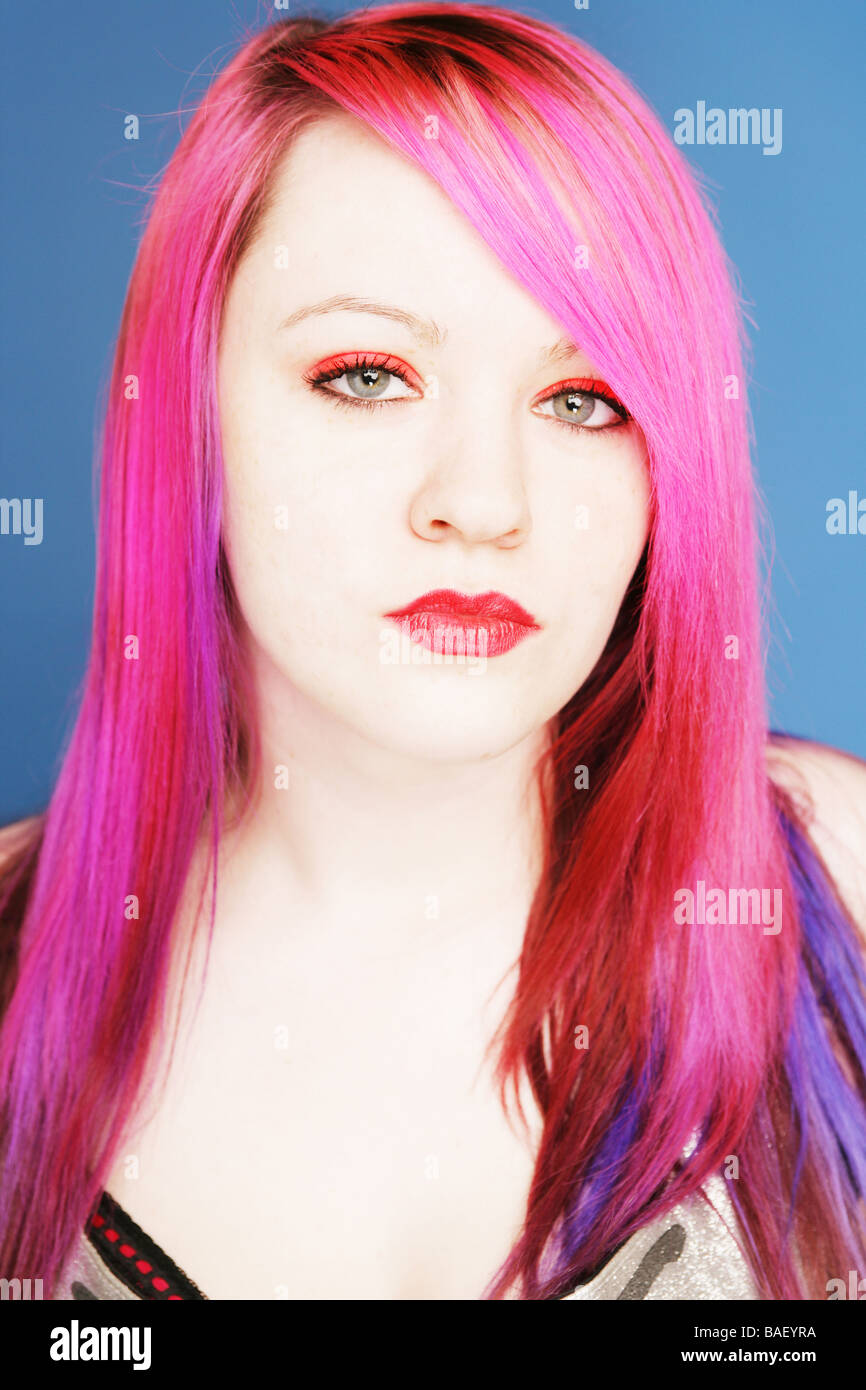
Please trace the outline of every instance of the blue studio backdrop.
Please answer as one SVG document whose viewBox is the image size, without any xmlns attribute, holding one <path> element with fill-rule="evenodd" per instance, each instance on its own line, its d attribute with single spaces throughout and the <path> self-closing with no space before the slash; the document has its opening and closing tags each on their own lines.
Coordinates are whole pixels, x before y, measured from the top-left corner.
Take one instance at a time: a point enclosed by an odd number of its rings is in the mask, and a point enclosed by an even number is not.
<svg viewBox="0 0 866 1390">
<path fill-rule="evenodd" d="M 772 639 L 768 657 L 773 725 L 866 756 L 864 607 L 866 535 L 828 529 L 828 503 L 842 498 L 845 514 L 866 497 L 863 433 L 864 326 L 862 116 L 865 7 L 861 0 L 840 0 L 819 9 L 803 0 L 727 0 L 724 5 L 685 0 L 547 0 L 514 7 L 550 20 L 585 39 L 625 72 L 673 132 L 694 112 L 694 140 L 682 152 L 706 178 L 720 214 L 724 244 L 738 270 L 755 328 L 752 391 L 759 482 L 772 523 Z M 4 205 L 2 427 L 0 498 L 42 499 L 42 534 L 0 533 L 0 769 L 0 825 L 44 807 L 75 712 L 89 641 L 94 572 L 93 458 L 98 401 L 141 228 L 143 186 L 164 167 L 180 135 L 178 109 L 226 59 L 249 28 L 273 12 L 263 0 L 81 0 L 58 10 L 20 2 L 2 7 L 4 132 L 0 186 Z M 769 114 L 761 144 L 699 143 L 700 127 L 712 108 L 757 108 Z M 140 116 L 139 139 L 126 140 L 123 123 L 130 112 Z M 325 3 L 317 13 L 334 15 L 355 6 Z"/>
</svg>

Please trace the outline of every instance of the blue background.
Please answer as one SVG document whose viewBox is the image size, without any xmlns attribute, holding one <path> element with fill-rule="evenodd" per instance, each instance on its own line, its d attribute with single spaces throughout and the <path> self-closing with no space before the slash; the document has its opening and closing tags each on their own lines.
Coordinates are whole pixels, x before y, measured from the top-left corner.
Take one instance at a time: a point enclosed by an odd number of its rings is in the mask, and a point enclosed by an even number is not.
<svg viewBox="0 0 866 1390">
<path fill-rule="evenodd" d="M 866 497 L 863 436 L 864 308 L 863 61 L 866 6 L 859 0 L 817 6 L 804 0 L 730 0 L 721 5 L 682 0 L 591 0 L 589 10 L 575 10 L 573 0 L 550 0 L 522 8 L 585 38 L 624 71 L 673 131 L 675 109 L 697 105 L 783 108 L 783 148 L 778 156 L 764 156 L 759 146 L 687 146 L 682 152 L 709 177 L 728 252 L 738 268 L 755 323 L 752 400 L 757 436 L 756 465 L 775 535 L 769 684 L 773 725 L 866 756 L 864 623 L 866 537 L 826 534 L 826 500 L 855 488 Z M 178 108 L 200 93 L 250 27 L 273 12 L 262 0 L 84 0 L 59 8 L 6 0 L 2 25 L 4 116 L 2 189 L 6 243 L 0 263 L 4 308 L 0 497 L 44 497 L 43 544 L 24 547 L 22 536 L 0 536 L 0 670 L 0 824 L 43 807 L 50 793 L 61 749 L 74 715 L 89 642 L 94 566 L 93 453 L 98 400 L 141 228 L 143 185 L 163 168 L 179 138 Z M 122 138 L 125 114 L 141 116 L 140 140 Z M 353 5 L 319 6 L 325 15 Z"/>
</svg>

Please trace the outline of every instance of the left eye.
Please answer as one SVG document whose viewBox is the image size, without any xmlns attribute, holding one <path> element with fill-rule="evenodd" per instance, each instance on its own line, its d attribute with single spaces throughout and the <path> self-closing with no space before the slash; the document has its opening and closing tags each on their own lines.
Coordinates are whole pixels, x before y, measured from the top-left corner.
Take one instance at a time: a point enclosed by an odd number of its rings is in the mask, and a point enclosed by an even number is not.
<svg viewBox="0 0 866 1390">
<path fill-rule="evenodd" d="M 571 389 L 553 395 L 538 403 L 533 409 L 538 413 L 542 413 L 590 429 L 601 429 L 613 424 L 625 423 L 625 412 L 617 409 L 594 393 L 577 389 Z M 547 406 L 551 406 L 551 410 L 542 410 Z"/>
</svg>

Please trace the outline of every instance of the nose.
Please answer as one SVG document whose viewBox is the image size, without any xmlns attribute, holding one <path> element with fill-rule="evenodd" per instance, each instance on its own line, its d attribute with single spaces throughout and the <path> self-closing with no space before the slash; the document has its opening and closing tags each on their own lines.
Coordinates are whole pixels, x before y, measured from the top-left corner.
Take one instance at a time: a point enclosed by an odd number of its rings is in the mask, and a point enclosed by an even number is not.
<svg viewBox="0 0 866 1390">
<path fill-rule="evenodd" d="M 525 487 L 523 455 L 518 425 L 499 404 L 499 412 L 479 413 L 476 401 L 471 420 L 459 424 L 453 420 L 445 437 L 441 428 L 435 436 L 435 458 L 422 484 L 417 488 L 410 505 L 410 526 L 421 539 L 437 541 L 457 538 L 469 546 L 488 542 L 506 550 L 523 544 L 531 529 L 531 516 Z M 445 406 L 440 397 L 440 406 L 444 416 Z"/>
</svg>

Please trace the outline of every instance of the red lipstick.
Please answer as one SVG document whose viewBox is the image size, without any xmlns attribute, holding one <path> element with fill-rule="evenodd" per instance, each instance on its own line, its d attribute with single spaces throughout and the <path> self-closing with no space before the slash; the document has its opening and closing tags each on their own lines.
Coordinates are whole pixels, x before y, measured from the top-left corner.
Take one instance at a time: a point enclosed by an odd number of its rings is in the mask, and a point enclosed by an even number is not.
<svg viewBox="0 0 866 1390">
<path fill-rule="evenodd" d="M 507 652 L 541 626 L 526 609 L 503 593 L 492 591 L 476 594 L 467 594 L 448 589 L 440 589 L 426 593 L 405 607 L 383 615 L 398 622 L 411 640 L 434 652 L 457 654 L 496 656 Z"/>
</svg>

